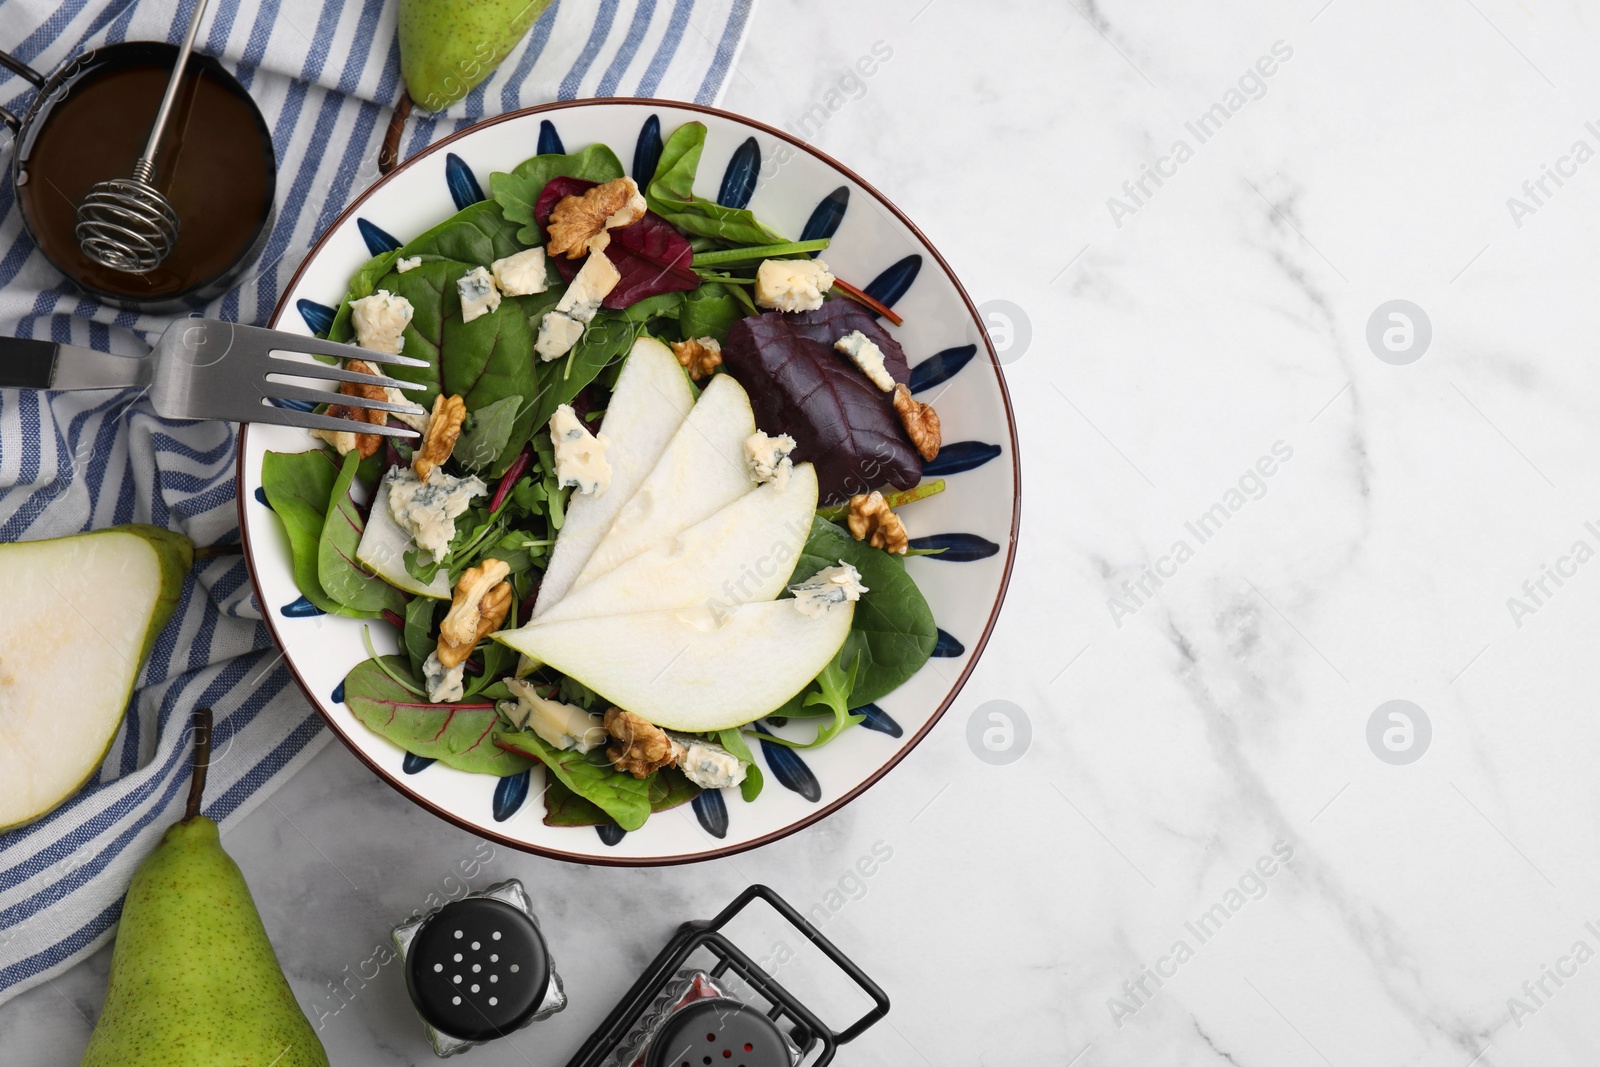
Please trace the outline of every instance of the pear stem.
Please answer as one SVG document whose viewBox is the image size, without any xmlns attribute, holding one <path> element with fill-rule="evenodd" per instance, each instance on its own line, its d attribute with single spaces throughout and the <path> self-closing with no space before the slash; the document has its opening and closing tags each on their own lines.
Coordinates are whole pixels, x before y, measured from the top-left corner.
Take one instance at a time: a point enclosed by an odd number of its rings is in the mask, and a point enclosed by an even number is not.
<svg viewBox="0 0 1600 1067">
<path fill-rule="evenodd" d="M 183 822 L 191 821 L 200 814 L 210 757 L 213 714 L 209 707 L 203 707 L 196 710 L 193 716 L 195 739 L 192 777 Z"/>
<path fill-rule="evenodd" d="M 403 89 L 400 97 L 396 105 L 379 150 L 378 165 L 380 175 L 388 175 L 400 161 L 400 142 L 406 122 L 412 110 L 413 102 L 407 90 Z"/>
</svg>

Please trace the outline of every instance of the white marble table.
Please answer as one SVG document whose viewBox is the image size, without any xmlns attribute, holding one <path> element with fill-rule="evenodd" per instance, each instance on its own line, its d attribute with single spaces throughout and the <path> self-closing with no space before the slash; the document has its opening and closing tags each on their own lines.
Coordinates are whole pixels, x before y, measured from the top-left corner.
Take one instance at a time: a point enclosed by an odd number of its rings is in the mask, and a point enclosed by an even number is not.
<svg viewBox="0 0 1600 1067">
<path fill-rule="evenodd" d="M 947 255 L 976 298 L 1022 309 L 1005 358 L 1026 452 L 1025 531 L 1008 605 L 987 654 L 951 713 L 914 756 L 845 812 L 804 833 L 737 859 L 668 870 L 593 870 L 497 851 L 406 804 L 336 744 L 228 836 L 298 993 L 338 1065 L 430 1064 L 396 967 L 372 962 L 390 923 L 470 869 L 474 886 L 515 874 L 539 897 L 573 1006 L 558 1018 L 463 1063 L 560 1065 L 679 919 L 709 915 L 753 879 L 769 882 L 802 906 L 836 906 L 825 926 L 894 996 L 892 1015 L 840 1058 L 850 1064 L 1565 1065 L 1600 1057 L 1600 903 L 1600 787 L 1594 642 L 1600 611 L 1600 498 L 1590 482 L 1600 444 L 1594 288 L 1600 223 L 1600 83 L 1593 18 L 1581 5 L 1472 0 L 1432 5 L 1345 0 L 1230 5 L 904 2 L 824 5 L 762 0 L 726 106 L 804 133 L 896 199 Z M 0 1009 L 0 1062 L 43 1067 L 76 1063 L 103 992 L 109 953 Z M 991 766 L 968 749 L 967 719 L 994 700 L 1012 702 L 1032 724 L 1022 759 Z M 1376 708 L 1409 700 L 1409 720 L 1382 718 L 1367 740 Z M 893 53 L 868 79 L 851 72 L 875 48 Z M 876 848 L 891 855 L 861 879 L 854 864 Z M 1395 299 L 1422 309 L 1388 320 Z"/>
</svg>

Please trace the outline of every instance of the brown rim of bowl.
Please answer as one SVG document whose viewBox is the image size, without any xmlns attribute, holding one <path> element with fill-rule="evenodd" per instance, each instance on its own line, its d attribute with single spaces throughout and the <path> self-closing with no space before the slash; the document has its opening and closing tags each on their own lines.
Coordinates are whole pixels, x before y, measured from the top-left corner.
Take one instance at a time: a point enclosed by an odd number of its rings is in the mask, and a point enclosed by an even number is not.
<svg viewBox="0 0 1600 1067">
<path fill-rule="evenodd" d="M 837 800 L 780 829 L 740 844 L 687 854 L 647 857 L 609 857 L 563 851 L 508 838 L 470 823 L 426 800 L 378 765 L 353 743 L 323 710 L 320 701 L 303 680 L 290 657 L 284 659 L 297 684 L 330 729 L 362 763 L 411 802 L 468 833 L 518 851 L 581 864 L 616 867 L 645 867 L 678 865 L 728 857 L 769 844 L 815 824 L 853 801 L 900 763 L 934 728 L 961 692 L 989 642 L 1008 589 L 1015 557 L 1021 510 L 1020 456 L 1013 409 L 998 358 L 975 305 L 941 254 L 911 220 L 873 186 L 828 155 L 767 124 L 710 106 L 654 98 L 596 98 L 535 106 L 495 116 L 433 142 L 374 183 L 338 215 L 309 250 L 284 288 L 269 325 L 276 327 L 304 270 L 320 251 L 324 242 L 377 190 L 411 166 L 466 135 L 495 124 L 531 115 L 593 106 L 632 105 L 697 112 L 740 123 L 784 141 L 822 161 L 867 191 L 921 242 L 960 295 L 981 336 L 1005 409 L 1013 466 L 1013 515 L 1000 587 L 981 634 L 972 648 L 970 659 L 933 715 L 886 763 Z M 242 545 L 254 592 L 274 641 L 282 648 L 270 608 L 265 608 L 255 570 L 241 493 L 237 502 Z M 239 485 L 245 484 L 244 457 L 248 423 L 240 427 L 237 466 Z"/>
</svg>

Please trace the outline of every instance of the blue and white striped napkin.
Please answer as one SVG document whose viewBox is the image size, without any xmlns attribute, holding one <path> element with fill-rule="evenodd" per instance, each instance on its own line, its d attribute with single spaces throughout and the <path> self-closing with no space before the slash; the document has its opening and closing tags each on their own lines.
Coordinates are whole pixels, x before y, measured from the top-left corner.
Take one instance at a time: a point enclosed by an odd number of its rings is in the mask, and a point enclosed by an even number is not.
<svg viewBox="0 0 1600 1067">
<path fill-rule="evenodd" d="M 222 822 L 241 817 L 309 759 L 329 736 L 281 663 L 253 599 L 244 562 L 235 556 L 197 564 L 180 608 L 154 651 L 126 721 L 98 777 L 82 793 L 43 820 L 0 837 L 0 1002 L 65 969 L 110 939 L 132 870 L 182 808 L 188 777 L 188 712 L 209 704 L 217 718 L 206 813 Z M 209 307 L 208 315 L 263 324 L 308 247 L 366 182 L 401 84 L 393 0 L 213 0 L 196 47 L 225 61 L 255 97 L 273 133 L 279 167 L 278 218 L 260 262 L 248 280 Z M 183 531 L 201 546 L 238 542 L 232 425 L 163 420 L 133 393 L 50 394 L 4 389 L 0 394 L 0 542 L 51 537 L 127 522 L 148 522 Z M 754 0 L 558 0 L 492 76 L 443 116 L 415 114 L 401 142 L 405 156 L 483 116 L 560 98 L 637 94 L 714 103 L 735 61 Z M 74 293 L 35 252 L 20 226 L 11 186 L 0 184 L 0 332 L 139 355 L 166 321 L 108 308 Z M 85 48 L 126 39 L 181 40 L 193 0 L 0 0 L 0 47 L 44 73 Z M 33 96 L 29 83 L 0 68 L 0 105 L 20 114 Z"/>
</svg>

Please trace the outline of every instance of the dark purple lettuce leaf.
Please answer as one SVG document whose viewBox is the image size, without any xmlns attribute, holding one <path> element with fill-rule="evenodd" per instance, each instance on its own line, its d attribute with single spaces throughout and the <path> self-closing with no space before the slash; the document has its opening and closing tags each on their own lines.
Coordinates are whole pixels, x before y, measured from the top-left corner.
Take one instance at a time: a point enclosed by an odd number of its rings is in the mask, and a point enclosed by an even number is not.
<svg viewBox="0 0 1600 1067">
<path fill-rule="evenodd" d="M 822 341 L 808 335 L 818 324 L 796 323 L 797 316 L 773 312 L 734 323 L 723 346 L 724 367 L 750 394 L 757 425 L 768 434 L 788 433 L 797 443 L 794 459 L 815 464 L 822 504 L 841 503 L 851 495 L 887 485 L 900 490 L 914 487 L 921 479 L 921 460 L 905 435 L 887 395 L 878 390 L 853 363 Z"/>
<path fill-rule="evenodd" d="M 854 301 L 840 297 L 825 301 L 819 309 L 787 315 L 786 320 L 791 323 L 797 333 L 831 346 L 839 339 L 854 331 L 860 331 L 883 351 L 885 367 L 896 382 L 909 383 L 909 363 L 903 348 L 871 312 Z M 840 355 L 841 359 L 848 361 L 848 357 Z"/>
<path fill-rule="evenodd" d="M 660 216 L 648 212 L 631 226 L 612 230 L 610 242 L 603 254 L 618 268 L 622 279 L 601 303 L 606 308 L 621 310 L 645 298 L 669 292 L 693 290 L 701 281 L 692 268 L 693 251 L 686 238 Z M 570 177 L 557 177 L 547 184 L 535 203 L 534 214 L 541 229 L 546 228 L 551 211 L 562 198 L 583 193 L 598 183 Z M 562 277 L 570 284 L 587 257 L 572 260 L 557 255 L 553 260 Z"/>
</svg>

